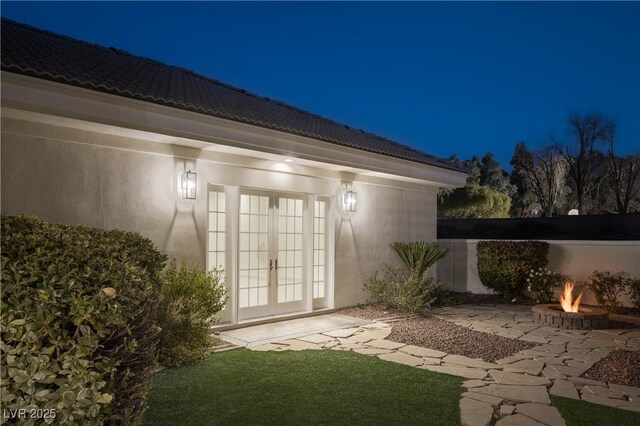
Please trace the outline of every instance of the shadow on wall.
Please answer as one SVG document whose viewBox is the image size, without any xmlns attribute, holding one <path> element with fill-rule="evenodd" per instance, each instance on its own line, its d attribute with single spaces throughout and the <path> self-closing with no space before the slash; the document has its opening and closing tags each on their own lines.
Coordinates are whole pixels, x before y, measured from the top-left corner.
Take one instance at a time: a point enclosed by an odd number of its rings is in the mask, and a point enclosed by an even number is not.
<svg viewBox="0 0 640 426">
<path fill-rule="evenodd" d="M 160 249 L 180 259 L 197 263 L 204 267 L 206 263 L 207 183 L 205 170 L 199 171 L 197 167 L 197 160 L 202 150 L 171 145 L 174 156 L 174 184 L 171 189 L 174 196 L 173 214 L 165 235 L 160 244 Z M 189 170 L 196 173 L 196 199 L 182 199 L 181 178 L 183 173 Z"/>
<path fill-rule="evenodd" d="M 572 263 L 572 254 L 567 250 L 563 249 L 563 247 L 559 245 L 553 245 L 553 244 L 549 246 L 548 259 L 548 263 L 547 268 L 554 271 L 562 271 L 564 266 L 564 265 Z"/>
<path fill-rule="evenodd" d="M 364 283 L 363 270 L 362 272 L 361 262 L 358 261 L 361 257 L 360 249 L 355 234 L 352 219 L 349 213 L 343 211 L 341 201 L 338 208 L 340 212 L 339 224 L 336 231 L 337 252 L 343 254 L 336 258 L 336 272 L 350 270 L 349 275 L 361 277 Z M 342 285 L 338 282 L 336 282 L 335 291 L 338 292 L 341 290 L 354 288 L 360 290 L 360 287 Z M 336 275 L 336 281 L 337 281 L 341 278 Z M 350 295 L 344 295 L 349 299 Z M 364 286 L 361 290 L 364 291 Z"/>
</svg>

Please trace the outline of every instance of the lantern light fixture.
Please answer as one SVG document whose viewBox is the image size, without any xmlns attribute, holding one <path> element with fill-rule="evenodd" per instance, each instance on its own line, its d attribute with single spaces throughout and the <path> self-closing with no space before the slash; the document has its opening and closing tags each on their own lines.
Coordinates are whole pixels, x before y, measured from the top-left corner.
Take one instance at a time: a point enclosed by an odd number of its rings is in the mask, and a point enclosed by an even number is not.
<svg viewBox="0 0 640 426">
<path fill-rule="evenodd" d="M 182 199 L 196 199 L 196 183 L 197 173 L 196 173 L 189 170 L 181 174 L 181 181 Z"/>
<path fill-rule="evenodd" d="M 350 212 L 356 212 L 357 193 L 353 191 L 350 189 L 350 190 L 346 191 L 343 196 L 343 203 L 345 211 Z"/>
</svg>

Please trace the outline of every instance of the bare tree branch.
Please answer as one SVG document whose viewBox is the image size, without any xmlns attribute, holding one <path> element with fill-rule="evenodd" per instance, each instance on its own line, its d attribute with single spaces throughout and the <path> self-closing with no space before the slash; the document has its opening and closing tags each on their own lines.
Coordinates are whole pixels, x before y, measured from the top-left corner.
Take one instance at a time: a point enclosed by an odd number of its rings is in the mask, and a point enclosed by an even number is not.
<svg viewBox="0 0 640 426">
<path fill-rule="evenodd" d="M 608 144 L 607 160 L 608 162 L 608 171 L 611 188 L 614 192 L 618 213 L 622 214 L 628 213 L 633 200 L 637 199 L 640 194 L 640 157 L 634 155 L 630 155 L 625 158 L 620 157 L 615 154 L 615 128 L 607 136 L 606 140 Z"/>
<path fill-rule="evenodd" d="M 557 149 L 567 166 L 567 173 L 573 185 L 579 212 L 584 213 L 584 201 L 586 196 L 593 188 L 593 179 L 594 170 L 597 164 L 593 155 L 596 143 L 606 140 L 609 134 L 614 131 L 615 126 L 613 122 L 598 113 L 590 113 L 583 115 L 575 113 L 569 116 L 568 122 L 573 134 L 573 140 L 568 144 L 556 144 Z"/>
<path fill-rule="evenodd" d="M 564 181 L 567 171 L 567 167 L 565 163 L 553 147 L 549 147 L 537 152 L 528 152 L 529 155 L 523 156 L 518 161 L 517 167 L 526 184 L 538 200 L 541 206 L 545 216 L 550 217 L 553 213 L 564 185 Z"/>
</svg>

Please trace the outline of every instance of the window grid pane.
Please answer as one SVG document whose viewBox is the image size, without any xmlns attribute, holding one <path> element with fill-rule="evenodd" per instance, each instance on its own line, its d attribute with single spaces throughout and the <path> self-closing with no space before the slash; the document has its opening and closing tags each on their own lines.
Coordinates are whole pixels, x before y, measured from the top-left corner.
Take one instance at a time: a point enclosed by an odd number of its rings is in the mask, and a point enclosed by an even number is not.
<svg viewBox="0 0 640 426">
<path fill-rule="evenodd" d="M 225 198 L 224 192 L 214 191 L 209 191 L 208 216 L 209 216 L 208 225 L 208 241 L 209 245 L 208 252 L 208 266 L 210 270 L 217 269 L 224 275 L 224 270 L 226 267 L 226 221 Z"/>
<path fill-rule="evenodd" d="M 298 199 L 279 198 L 278 201 L 278 276 L 278 303 L 297 301 L 302 300 L 302 231 L 303 201 Z"/>
<path fill-rule="evenodd" d="M 327 203 L 324 201 L 315 201 L 314 210 L 314 231 L 313 235 L 314 239 L 313 264 L 313 298 L 321 298 L 325 297 L 326 281 L 325 277 L 326 259 L 326 244 L 325 240 L 326 216 Z"/>
<path fill-rule="evenodd" d="M 222 280 L 225 280 L 226 255 L 226 220 L 225 197 L 225 193 L 218 191 L 209 191 L 208 206 L 208 244 L 207 263 L 209 270 L 219 270 Z M 227 309 L 225 304 L 222 310 Z"/>
<path fill-rule="evenodd" d="M 239 284 L 239 308 L 268 305 L 268 249 L 267 245 L 268 209 L 269 197 L 255 195 L 241 194 L 240 201 L 240 217 Z"/>
</svg>

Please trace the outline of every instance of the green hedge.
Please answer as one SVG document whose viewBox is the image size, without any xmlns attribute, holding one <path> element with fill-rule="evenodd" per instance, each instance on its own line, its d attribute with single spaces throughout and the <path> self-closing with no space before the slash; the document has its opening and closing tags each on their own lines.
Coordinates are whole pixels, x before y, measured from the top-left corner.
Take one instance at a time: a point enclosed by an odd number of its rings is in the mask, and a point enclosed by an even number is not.
<svg viewBox="0 0 640 426">
<path fill-rule="evenodd" d="M 197 266 L 193 266 L 183 263 L 179 265 L 173 260 L 167 266 L 162 275 L 161 299 L 157 313 L 158 324 L 161 329 L 158 352 L 158 360 L 165 366 L 173 366 L 191 362 L 203 358 L 208 354 L 213 342 L 211 328 L 217 321 L 216 315 L 224 306 L 227 300 L 226 289 L 219 271 L 206 271 Z"/>
<path fill-rule="evenodd" d="M 29 408 L 56 409 L 55 424 L 141 423 L 152 372 L 155 366 L 155 348 L 158 333 L 154 317 L 158 296 L 160 274 L 166 259 L 156 249 L 151 241 L 135 233 L 49 223 L 34 218 L 3 216 L 1 222 L 2 299 L 0 329 L 2 333 L 1 352 L 2 405 L 4 409 Z"/>
<path fill-rule="evenodd" d="M 528 274 L 533 270 L 546 267 L 549 244 L 545 242 L 535 241 L 480 241 L 477 246 L 477 264 L 479 276 L 483 285 L 500 293 L 506 299 L 517 297 L 526 287 Z"/>
<path fill-rule="evenodd" d="M 470 185 L 461 188 L 457 188 L 447 195 L 439 202 L 438 209 L 438 217 L 449 219 L 488 218 L 508 218 L 511 205 L 511 199 L 506 195 L 485 186 Z"/>
</svg>

